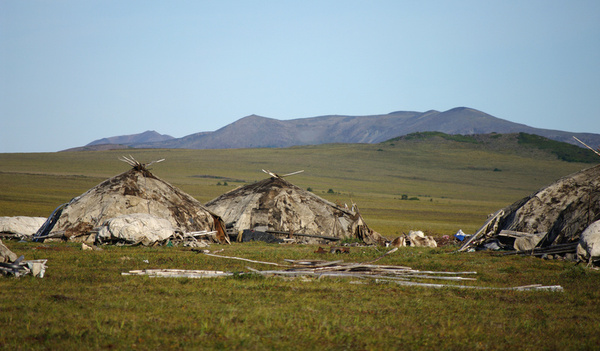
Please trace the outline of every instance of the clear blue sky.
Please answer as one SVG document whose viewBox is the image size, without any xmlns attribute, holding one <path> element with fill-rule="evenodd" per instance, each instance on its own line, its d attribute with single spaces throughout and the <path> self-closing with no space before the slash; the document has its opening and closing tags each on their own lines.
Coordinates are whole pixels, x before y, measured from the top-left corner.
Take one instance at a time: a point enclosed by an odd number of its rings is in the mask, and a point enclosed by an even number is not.
<svg viewBox="0 0 600 351">
<path fill-rule="evenodd" d="M 442 111 L 464 105 L 507 120 L 541 128 L 600 133 L 600 0 L 531 1 L 525 0 L 365 1 L 284 1 L 104 1 L 20 1 L 0 0 L 0 152 L 56 151 L 85 144 L 103 137 L 140 133 L 148 130 L 179 137 L 202 131 L 213 131 L 252 113 L 281 120 L 332 114 L 360 115 L 381 114 L 399 110 L 424 111 L 432 109 Z"/>
</svg>

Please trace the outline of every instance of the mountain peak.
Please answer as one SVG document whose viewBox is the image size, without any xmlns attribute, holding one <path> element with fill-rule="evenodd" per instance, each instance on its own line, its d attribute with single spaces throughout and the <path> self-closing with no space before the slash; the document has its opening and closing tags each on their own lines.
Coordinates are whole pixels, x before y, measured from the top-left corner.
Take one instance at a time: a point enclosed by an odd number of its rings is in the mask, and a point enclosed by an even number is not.
<svg viewBox="0 0 600 351">
<path fill-rule="evenodd" d="M 174 139 L 174 137 L 167 135 L 160 134 L 153 130 L 148 130 L 143 133 L 111 137 L 99 139 L 91 142 L 85 146 L 88 146 L 106 144 L 121 144 L 126 145 L 142 143 L 155 142 L 159 142 Z"/>
</svg>

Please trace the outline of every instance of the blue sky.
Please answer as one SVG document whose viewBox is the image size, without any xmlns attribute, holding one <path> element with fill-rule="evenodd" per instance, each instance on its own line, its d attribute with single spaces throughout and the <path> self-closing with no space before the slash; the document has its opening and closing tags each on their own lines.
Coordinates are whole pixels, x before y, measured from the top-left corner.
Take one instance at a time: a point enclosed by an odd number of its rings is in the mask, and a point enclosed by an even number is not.
<svg viewBox="0 0 600 351">
<path fill-rule="evenodd" d="M 179 137 L 202 131 L 214 131 L 251 113 L 280 120 L 334 114 L 357 115 L 382 114 L 400 110 L 421 111 L 433 110 L 443 111 L 460 106 L 472 107 L 500 118 L 541 128 L 600 133 L 600 0 L 533 1 L 461 1 L 349 1 L 249 1 L 6 1 L 0 1 L 0 152 L 49 152 L 80 146 L 99 138 L 153 131 Z"/>
</svg>

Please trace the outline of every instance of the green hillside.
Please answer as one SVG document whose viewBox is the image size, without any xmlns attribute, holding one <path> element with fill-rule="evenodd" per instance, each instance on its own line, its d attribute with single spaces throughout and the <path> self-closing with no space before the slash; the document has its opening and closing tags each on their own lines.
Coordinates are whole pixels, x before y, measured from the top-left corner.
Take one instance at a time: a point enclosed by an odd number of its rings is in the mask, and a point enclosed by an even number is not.
<svg viewBox="0 0 600 351">
<path fill-rule="evenodd" d="M 491 151 L 501 151 L 505 153 L 512 153 L 531 156 L 536 153 L 537 156 L 555 158 L 569 162 L 594 163 L 598 163 L 598 157 L 590 150 L 570 144 L 549 139 L 541 136 L 525 133 L 500 134 L 494 133 L 489 134 L 467 135 L 452 135 L 439 132 L 418 132 L 399 137 L 386 141 L 387 144 L 399 142 L 434 142 L 438 140 L 443 140 L 451 142 L 476 144 L 485 149 Z"/>
<path fill-rule="evenodd" d="M 452 234 L 461 229 L 466 232 L 473 232 L 484 222 L 488 214 L 521 198 L 561 177 L 588 167 L 590 163 L 566 162 L 557 158 L 552 148 L 540 148 L 538 143 L 518 142 L 517 135 L 493 135 L 468 137 L 450 136 L 440 133 L 419 133 L 377 144 L 335 144 L 286 148 L 207 150 L 141 149 L 84 152 L 0 154 L 0 216 L 48 216 L 55 207 L 84 192 L 107 178 L 127 170 L 129 166 L 117 159 L 125 153 L 144 163 L 163 158 L 167 161 L 151 166 L 154 174 L 187 192 L 202 202 L 206 202 L 235 187 L 267 177 L 260 169 L 267 169 L 280 174 L 301 170 L 306 172 L 287 178 L 293 183 L 339 204 L 356 202 L 370 227 L 390 238 L 412 229 L 424 230 L 437 235 Z"/>
</svg>

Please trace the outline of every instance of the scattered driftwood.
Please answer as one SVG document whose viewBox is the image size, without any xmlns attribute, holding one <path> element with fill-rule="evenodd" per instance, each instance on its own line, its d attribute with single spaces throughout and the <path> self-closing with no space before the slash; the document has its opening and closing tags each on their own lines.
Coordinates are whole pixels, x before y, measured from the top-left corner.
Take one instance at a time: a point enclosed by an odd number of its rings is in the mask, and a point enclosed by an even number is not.
<svg viewBox="0 0 600 351">
<path fill-rule="evenodd" d="M 319 279 L 326 277 L 341 278 L 369 279 L 378 282 L 384 282 L 393 283 L 405 286 L 414 286 L 440 288 L 478 289 L 495 290 L 509 290 L 524 291 L 531 290 L 554 291 L 564 291 L 560 285 L 544 286 L 539 284 L 514 287 L 491 287 L 421 282 L 415 280 L 473 281 L 477 278 L 463 277 L 461 275 L 473 275 L 477 272 L 419 271 L 406 266 L 383 265 L 376 265 L 369 262 L 365 263 L 345 263 L 341 260 L 333 261 L 311 260 L 297 260 L 285 259 L 286 264 L 258 261 L 237 257 L 225 256 L 208 253 L 204 250 L 203 254 L 214 257 L 239 260 L 256 263 L 284 267 L 284 270 L 258 270 L 250 267 L 246 267 L 250 272 L 238 274 L 259 274 L 265 276 L 298 277 L 307 276 Z M 143 270 L 131 271 L 122 275 L 147 275 L 153 277 L 180 277 L 197 278 L 230 276 L 234 273 L 215 271 L 170 270 Z M 393 249 L 386 253 L 382 257 L 398 249 Z"/>
<path fill-rule="evenodd" d="M 550 286 L 543 286 L 539 284 L 524 286 L 503 288 L 446 284 L 436 284 L 411 281 L 413 279 L 440 280 L 463 281 L 473 281 L 477 278 L 463 277 L 458 275 L 467 275 L 476 274 L 476 272 L 456 272 L 434 271 L 423 271 L 415 270 L 409 267 L 384 265 L 378 265 L 359 263 L 345 263 L 327 264 L 326 262 L 312 261 L 299 261 L 285 260 L 293 264 L 292 268 L 282 271 L 264 271 L 252 270 L 253 273 L 270 276 L 311 276 L 319 278 L 326 277 L 340 278 L 345 277 L 364 279 L 374 279 L 378 282 L 390 282 L 406 286 L 413 286 L 443 288 L 480 289 L 507 290 L 514 290 L 521 291 L 532 290 L 563 291 L 562 287 L 558 285 Z"/>
<path fill-rule="evenodd" d="M 412 278 L 425 279 L 450 280 L 477 280 L 474 278 L 467 278 L 455 276 L 438 276 L 434 274 L 450 275 L 461 274 L 476 274 L 476 272 L 461 272 L 457 273 L 449 272 L 429 272 L 432 274 L 426 274 L 417 270 L 414 270 L 408 267 L 394 266 L 374 265 L 350 263 L 340 263 L 333 265 L 323 265 L 320 262 L 318 267 L 312 266 L 298 266 L 282 271 L 262 271 L 254 270 L 248 267 L 252 272 L 270 276 L 312 276 L 317 278 L 330 277 L 345 277 L 377 279 L 404 280 L 408 280 Z"/>
</svg>

